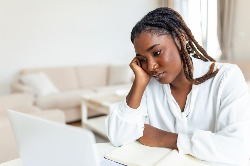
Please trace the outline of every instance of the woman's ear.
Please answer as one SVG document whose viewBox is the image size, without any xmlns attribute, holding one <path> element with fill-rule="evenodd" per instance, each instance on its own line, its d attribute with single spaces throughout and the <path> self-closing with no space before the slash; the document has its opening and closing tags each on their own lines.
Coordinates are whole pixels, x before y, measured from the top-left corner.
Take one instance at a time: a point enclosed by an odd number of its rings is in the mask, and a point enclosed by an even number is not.
<svg viewBox="0 0 250 166">
<path fill-rule="evenodd" d="M 174 40 L 179 50 L 181 50 L 181 45 L 179 40 L 176 36 L 174 39 Z"/>
<path fill-rule="evenodd" d="M 176 44 L 179 49 L 180 51 L 181 49 L 181 43 L 178 37 L 174 37 L 174 40 Z M 181 35 L 181 40 L 185 41 L 186 44 L 187 42 L 187 40 L 184 34 Z"/>
</svg>

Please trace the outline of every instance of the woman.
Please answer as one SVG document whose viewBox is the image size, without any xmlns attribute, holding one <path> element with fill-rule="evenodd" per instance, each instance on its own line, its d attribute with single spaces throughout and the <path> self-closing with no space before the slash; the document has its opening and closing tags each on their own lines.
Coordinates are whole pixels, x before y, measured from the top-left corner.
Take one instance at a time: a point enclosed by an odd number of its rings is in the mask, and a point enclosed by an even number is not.
<svg viewBox="0 0 250 166">
<path fill-rule="evenodd" d="M 106 121 L 106 125 L 108 136 L 112 144 L 119 146 L 138 140 L 144 145 L 170 148 L 177 149 L 180 153 L 193 155 L 196 158 L 210 162 L 234 164 L 243 164 L 247 162 L 250 156 L 249 135 L 250 129 L 250 116 L 248 88 L 241 70 L 236 65 L 230 64 L 224 64 L 215 62 L 197 42 L 181 17 L 177 12 L 169 8 L 159 8 L 150 12 L 136 24 L 131 33 L 131 40 L 134 45 L 136 56 L 131 62 L 130 66 L 134 73 L 135 77 L 132 87 L 126 98 L 126 101 L 116 104 Z"/>
</svg>

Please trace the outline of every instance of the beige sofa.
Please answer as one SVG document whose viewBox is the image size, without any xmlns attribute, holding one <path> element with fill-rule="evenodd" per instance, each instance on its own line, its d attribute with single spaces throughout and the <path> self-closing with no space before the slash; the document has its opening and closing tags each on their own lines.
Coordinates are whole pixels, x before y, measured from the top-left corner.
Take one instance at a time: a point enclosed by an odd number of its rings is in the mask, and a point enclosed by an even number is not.
<svg viewBox="0 0 250 166">
<path fill-rule="evenodd" d="M 63 112 L 59 110 L 43 110 L 43 111 L 38 108 L 33 106 L 34 99 L 33 95 L 29 94 L 25 94 L 19 93 L 21 94 L 15 94 L 1 95 L 0 98 L 0 163 L 15 159 L 19 157 L 19 155 L 15 139 L 12 130 L 6 111 L 7 109 L 11 109 L 29 114 L 40 117 L 46 118 L 55 121 L 63 123 L 65 123 L 65 117 Z"/>
<path fill-rule="evenodd" d="M 133 75 L 128 65 L 117 65 L 100 64 L 96 65 L 71 66 L 67 67 L 53 67 L 41 68 L 25 69 L 21 70 L 17 78 L 11 86 L 12 88 L 12 92 L 26 92 L 31 93 L 35 95 L 35 105 L 43 109 L 60 109 L 64 111 L 67 123 L 70 122 L 77 121 L 81 119 L 81 95 L 86 94 L 95 93 L 99 91 L 105 91 L 116 90 L 126 88 L 131 86 L 132 78 Z M 26 85 L 22 77 L 29 75 L 40 73 L 41 72 L 46 75 L 53 84 L 52 89 L 53 93 L 38 95 L 34 91 L 34 87 Z M 92 117 L 101 114 L 92 110 L 88 113 L 88 117 Z M 40 89 L 36 87 L 35 88 L 40 90 L 44 88 L 48 81 L 44 81 Z M 37 81 L 40 85 L 42 81 Z"/>
</svg>

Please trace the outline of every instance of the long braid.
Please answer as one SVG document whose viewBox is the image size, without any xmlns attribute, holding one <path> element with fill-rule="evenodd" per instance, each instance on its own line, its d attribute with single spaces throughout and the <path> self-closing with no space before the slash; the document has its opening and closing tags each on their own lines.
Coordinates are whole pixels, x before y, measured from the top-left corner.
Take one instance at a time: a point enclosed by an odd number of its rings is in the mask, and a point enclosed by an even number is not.
<svg viewBox="0 0 250 166">
<path fill-rule="evenodd" d="M 181 34 L 178 34 L 178 37 L 180 40 L 182 55 L 184 56 L 180 56 L 183 58 L 184 62 L 183 65 L 184 63 L 183 68 L 184 66 L 184 71 L 187 70 L 187 74 L 186 77 L 191 83 L 193 80 L 193 67 L 192 62 L 186 49 L 185 48 L 185 40 L 182 36 L 181 38 Z"/>
<path fill-rule="evenodd" d="M 210 61 L 215 62 L 215 60 L 207 54 L 207 53 L 198 43 L 193 36 L 191 31 L 187 26 L 182 18 L 180 17 L 182 24 L 184 24 L 184 27 L 187 32 L 188 35 L 191 40 L 191 42 L 189 39 L 189 43 L 191 47 L 198 55 L 198 57 L 204 61 Z M 217 74 L 219 70 L 217 68 L 213 73 L 213 70 L 215 65 L 216 64 L 212 63 L 208 72 L 203 76 L 192 80 L 193 84 L 200 84 L 213 77 Z"/>
<path fill-rule="evenodd" d="M 173 39 L 177 38 L 180 43 L 180 52 L 181 58 L 183 62 L 183 67 L 184 73 L 186 77 L 191 83 L 196 84 L 200 84 L 213 77 L 218 73 L 218 69 L 214 70 L 215 63 L 211 64 L 208 72 L 204 76 L 197 78 L 193 79 L 193 64 L 189 53 L 193 53 L 200 59 L 204 61 L 210 61 L 215 62 L 215 60 L 207 54 L 207 53 L 198 43 L 193 36 L 191 30 L 187 26 L 180 14 L 172 9 L 165 7 L 161 7 L 163 8 L 158 8 L 150 12 L 145 16 L 136 24 L 131 33 L 131 40 L 133 44 L 135 38 L 139 36 L 143 32 L 149 32 L 154 34 L 163 35 L 170 35 Z"/>
<path fill-rule="evenodd" d="M 201 54 L 196 48 L 193 43 L 194 42 L 189 41 L 189 44 L 193 51 L 194 49 L 199 58 L 203 60 L 204 61 L 208 61 L 208 59 Z"/>
<path fill-rule="evenodd" d="M 203 56 L 209 60 L 215 62 L 215 60 L 207 54 L 207 52 L 202 48 L 204 47 L 201 47 L 194 37 L 191 31 L 188 27 L 183 19 L 180 14 L 172 9 L 168 8 L 170 10 L 177 15 L 177 16 L 179 20 L 183 26 L 184 30 L 186 31 L 188 36 L 195 45 L 197 48 L 198 49 L 194 48 L 197 52 L 201 52 L 202 54 L 202 55 L 198 53 L 199 55 Z"/>
</svg>

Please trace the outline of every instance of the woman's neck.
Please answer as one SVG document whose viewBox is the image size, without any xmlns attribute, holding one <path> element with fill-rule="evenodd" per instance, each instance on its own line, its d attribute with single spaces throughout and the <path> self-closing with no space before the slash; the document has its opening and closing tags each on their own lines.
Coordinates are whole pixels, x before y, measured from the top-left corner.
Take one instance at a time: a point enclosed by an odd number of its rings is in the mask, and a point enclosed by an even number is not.
<svg viewBox="0 0 250 166">
<path fill-rule="evenodd" d="M 176 77 L 170 84 L 171 89 L 174 90 L 181 90 L 186 89 L 190 91 L 192 87 L 192 83 L 188 81 L 184 73 L 183 68 L 181 71 Z"/>
</svg>

